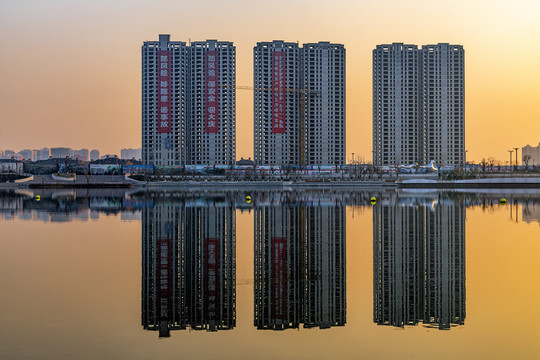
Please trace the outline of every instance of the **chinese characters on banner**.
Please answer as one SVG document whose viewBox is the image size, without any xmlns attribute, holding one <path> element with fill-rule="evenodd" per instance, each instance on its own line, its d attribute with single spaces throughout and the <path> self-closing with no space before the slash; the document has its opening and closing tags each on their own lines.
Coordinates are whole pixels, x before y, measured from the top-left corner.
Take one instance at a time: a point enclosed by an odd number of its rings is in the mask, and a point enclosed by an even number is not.
<svg viewBox="0 0 540 360">
<path fill-rule="evenodd" d="M 218 275 L 219 267 L 219 240 L 216 238 L 205 238 L 205 295 L 205 314 L 207 320 L 215 320 L 219 319 L 219 273 Z"/>
<path fill-rule="evenodd" d="M 272 133 L 285 133 L 285 56 L 283 52 L 277 52 L 273 52 L 272 63 Z"/>
<path fill-rule="evenodd" d="M 158 78 L 159 80 L 158 87 L 159 85 L 158 96 L 158 133 L 171 133 L 171 110 L 170 106 L 171 102 L 170 92 L 171 88 L 170 79 L 170 61 L 169 52 L 166 50 L 160 50 L 159 53 L 158 70 L 159 74 Z"/>
<path fill-rule="evenodd" d="M 213 50 L 209 50 L 206 54 L 205 79 L 205 95 L 206 109 L 205 116 L 206 114 L 205 131 L 207 133 L 219 133 L 219 102 L 218 95 L 219 97 L 218 78 L 218 66 L 217 51 Z"/>
<path fill-rule="evenodd" d="M 287 273 L 286 242 L 285 238 L 277 237 L 273 237 L 271 245 L 271 267 L 272 271 L 271 280 L 271 286 L 273 314 L 272 319 L 284 319 L 286 311 L 287 289 L 288 274 Z"/>
<path fill-rule="evenodd" d="M 157 284 L 158 302 L 157 306 L 159 311 L 158 316 L 159 320 L 170 320 L 172 313 L 172 297 L 171 284 L 172 278 L 172 241 L 169 239 L 158 239 L 158 265 Z"/>
</svg>

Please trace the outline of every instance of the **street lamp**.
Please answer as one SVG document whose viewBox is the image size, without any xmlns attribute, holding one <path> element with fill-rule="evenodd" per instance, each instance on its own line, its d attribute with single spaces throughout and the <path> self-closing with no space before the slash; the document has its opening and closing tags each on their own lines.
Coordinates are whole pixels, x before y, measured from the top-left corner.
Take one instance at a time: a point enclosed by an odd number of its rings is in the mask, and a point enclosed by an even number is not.
<svg viewBox="0 0 540 360">
<path fill-rule="evenodd" d="M 510 157 L 509 168 L 510 172 L 511 172 L 512 162 L 511 164 L 512 160 L 512 156 L 511 156 L 513 152 L 513 150 L 507 150 L 509 153 Z"/>
<path fill-rule="evenodd" d="M 518 148 L 514 148 L 515 152 L 516 159 L 515 166 L 515 171 L 517 171 L 518 163 Z"/>
</svg>

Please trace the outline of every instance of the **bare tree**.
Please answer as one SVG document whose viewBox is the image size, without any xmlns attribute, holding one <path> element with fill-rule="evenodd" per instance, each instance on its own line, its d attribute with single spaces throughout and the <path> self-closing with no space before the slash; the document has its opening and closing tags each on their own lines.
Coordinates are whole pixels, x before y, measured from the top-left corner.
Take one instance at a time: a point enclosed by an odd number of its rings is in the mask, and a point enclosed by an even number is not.
<svg viewBox="0 0 540 360">
<path fill-rule="evenodd" d="M 488 162 L 490 169 L 490 171 L 493 172 L 493 166 L 495 165 L 496 161 L 494 157 L 490 157 L 488 158 Z"/>
<path fill-rule="evenodd" d="M 529 160 L 530 161 L 532 157 L 532 156 L 528 154 L 524 154 L 526 155 L 523 155 L 523 162 L 525 163 L 526 167 L 526 171 L 528 171 Z"/>
<path fill-rule="evenodd" d="M 482 171 L 484 172 L 486 171 L 486 167 L 488 163 L 488 161 L 484 158 L 482 158 L 481 163 L 482 167 Z"/>
</svg>

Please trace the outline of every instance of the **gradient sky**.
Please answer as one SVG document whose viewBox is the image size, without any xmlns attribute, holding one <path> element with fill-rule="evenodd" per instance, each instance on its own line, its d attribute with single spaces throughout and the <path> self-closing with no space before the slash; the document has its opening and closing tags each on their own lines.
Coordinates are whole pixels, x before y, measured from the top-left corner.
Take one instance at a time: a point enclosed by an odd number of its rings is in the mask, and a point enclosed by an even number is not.
<svg viewBox="0 0 540 360">
<path fill-rule="evenodd" d="M 171 39 L 181 41 L 213 39 L 233 41 L 237 49 L 237 85 L 253 85 L 252 47 L 259 41 L 280 40 L 306 42 L 329 41 L 345 44 L 347 53 L 347 160 L 354 153 L 371 160 L 372 136 L 372 49 L 378 44 L 400 42 L 422 45 L 443 42 L 463 45 L 465 49 L 466 91 L 466 146 L 469 161 L 492 157 L 508 162 L 508 148 L 539 144 L 540 137 L 540 2 L 536 0 L 496 1 L 388 1 L 316 0 L 232 1 L 200 0 L 196 1 L 104 0 L 83 1 L 71 0 L 0 0 L 0 149 L 15 149 L 66 146 L 74 148 L 98 148 L 103 153 L 119 153 L 122 147 L 141 147 L 141 46 L 144 40 L 157 40 L 159 33 L 170 33 Z M 253 94 L 249 91 L 237 90 L 237 157 L 253 157 Z"/>
</svg>

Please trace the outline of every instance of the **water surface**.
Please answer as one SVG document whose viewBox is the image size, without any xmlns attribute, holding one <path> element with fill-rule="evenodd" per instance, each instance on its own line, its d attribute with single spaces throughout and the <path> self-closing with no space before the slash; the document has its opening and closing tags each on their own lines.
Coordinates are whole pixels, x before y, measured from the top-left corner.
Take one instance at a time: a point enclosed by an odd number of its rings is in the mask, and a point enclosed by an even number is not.
<svg viewBox="0 0 540 360">
<path fill-rule="evenodd" d="M 351 191 L 190 191 L 146 192 L 80 189 L 0 192 L 0 308 L 0 357 L 4 359 L 44 358 L 49 359 L 142 358 L 377 358 L 536 358 L 540 356 L 540 307 L 540 193 L 533 191 L 494 190 L 463 192 L 373 190 Z M 506 206 L 499 203 L 501 197 L 507 198 Z"/>
</svg>

